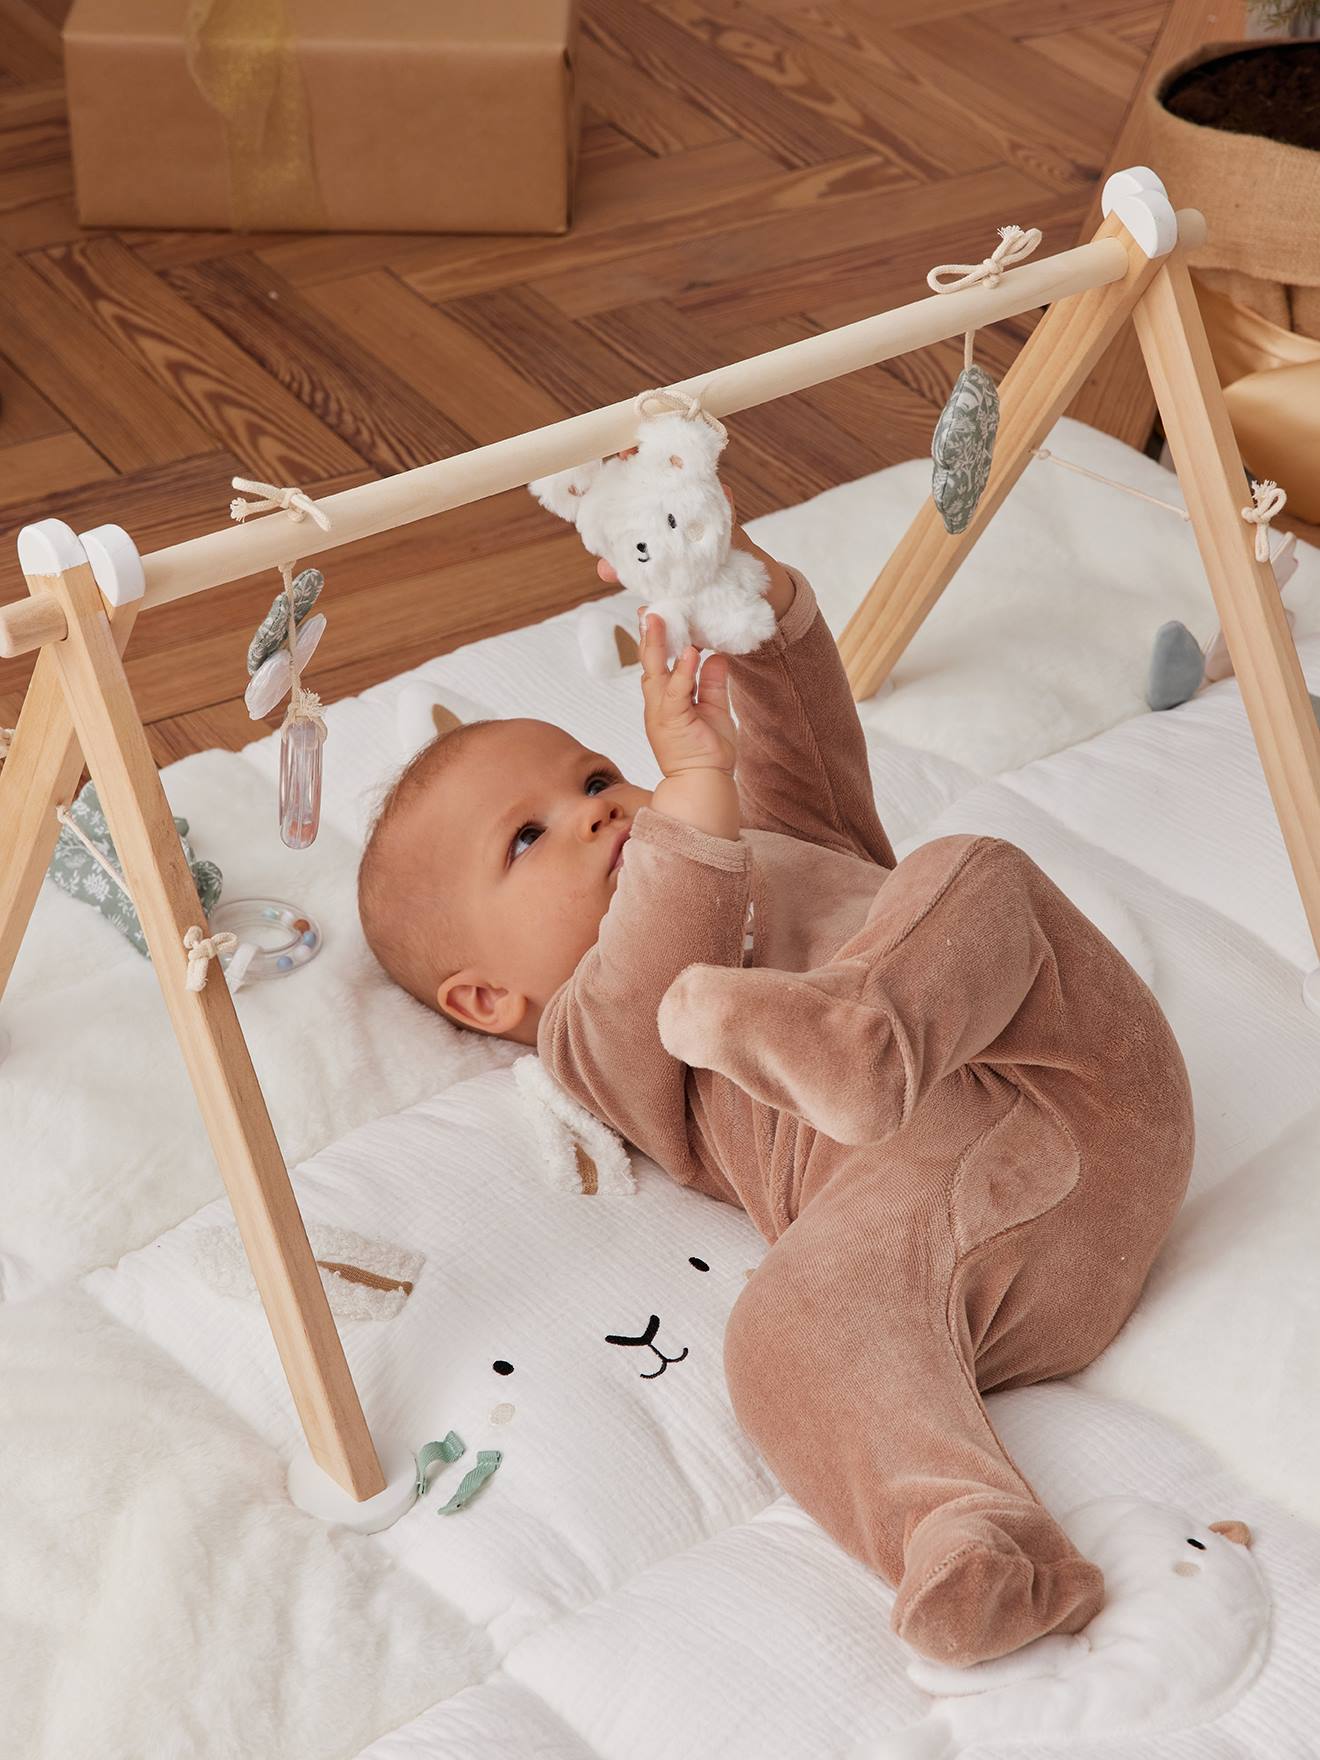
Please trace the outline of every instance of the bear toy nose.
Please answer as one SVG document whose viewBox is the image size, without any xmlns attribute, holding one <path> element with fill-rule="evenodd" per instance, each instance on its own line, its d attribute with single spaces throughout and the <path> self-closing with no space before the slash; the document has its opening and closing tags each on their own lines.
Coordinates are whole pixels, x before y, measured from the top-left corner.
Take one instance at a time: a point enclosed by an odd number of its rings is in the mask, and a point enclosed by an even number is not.
<svg viewBox="0 0 1320 1760">
<path fill-rule="evenodd" d="M 636 545 L 637 550 L 641 555 L 645 555 L 648 549 L 648 545 L 646 541 L 638 541 Z"/>
<path fill-rule="evenodd" d="M 1251 1543 L 1251 1535 L 1248 1526 L 1240 1521 L 1232 1520 L 1210 1523 L 1211 1530 L 1220 1534 L 1233 1543 L 1249 1547 Z"/>
</svg>

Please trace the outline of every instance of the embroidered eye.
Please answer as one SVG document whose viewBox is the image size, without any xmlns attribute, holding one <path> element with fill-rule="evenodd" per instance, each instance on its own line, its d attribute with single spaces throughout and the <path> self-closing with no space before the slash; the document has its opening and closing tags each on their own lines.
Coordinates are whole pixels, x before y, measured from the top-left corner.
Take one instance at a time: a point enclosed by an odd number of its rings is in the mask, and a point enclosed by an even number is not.
<svg viewBox="0 0 1320 1760">
<path fill-rule="evenodd" d="M 709 1270 L 709 1266 L 707 1262 L 695 1256 L 689 1256 L 689 1263 L 695 1268 L 703 1272 Z"/>
<path fill-rule="evenodd" d="M 513 1372 L 513 1365 L 505 1360 L 500 1359 L 493 1362 L 492 1367 L 494 1371 L 502 1376 L 507 1376 Z"/>
<path fill-rule="evenodd" d="M 1194 1538 L 1188 1537 L 1187 1544 L 1199 1550 L 1206 1550 L 1205 1544 Z"/>
<path fill-rule="evenodd" d="M 677 529 L 677 521 L 675 516 L 671 513 L 667 517 L 668 526 L 672 529 Z"/>
</svg>

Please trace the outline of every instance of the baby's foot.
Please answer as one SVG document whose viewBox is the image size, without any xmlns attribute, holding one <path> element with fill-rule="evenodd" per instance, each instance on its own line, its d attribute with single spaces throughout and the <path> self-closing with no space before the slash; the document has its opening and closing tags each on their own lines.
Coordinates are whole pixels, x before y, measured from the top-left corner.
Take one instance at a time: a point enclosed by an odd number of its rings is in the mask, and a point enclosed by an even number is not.
<svg viewBox="0 0 1320 1760">
<path fill-rule="evenodd" d="M 753 1098 L 797 1116 L 831 1139 L 848 1145 L 879 1141 L 891 1134 L 903 1120 L 907 1084 L 905 1066 L 887 1014 L 852 1000 L 866 976 L 863 963 L 843 961 L 805 974 L 772 969 L 695 964 L 681 971 L 662 997 L 657 1016 L 659 1035 L 666 1049 L 682 1063 L 723 1073 Z"/>
<path fill-rule="evenodd" d="M 1073 1634 L 1089 1624 L 1105 1603 L 1104 1579 L 1099 1567 L 1078 1553 L 1043 1507 L 1026 1502 L 977 1507 L 975 1499 L 963 1499 L 935 1510 L 915 1527 L 906 1551 L 903 1577 L 891 1616 L 892 1629 L 920 1655 L 959 1669 L 1009 1653 L 1046 1633 Z"/>
</svg>

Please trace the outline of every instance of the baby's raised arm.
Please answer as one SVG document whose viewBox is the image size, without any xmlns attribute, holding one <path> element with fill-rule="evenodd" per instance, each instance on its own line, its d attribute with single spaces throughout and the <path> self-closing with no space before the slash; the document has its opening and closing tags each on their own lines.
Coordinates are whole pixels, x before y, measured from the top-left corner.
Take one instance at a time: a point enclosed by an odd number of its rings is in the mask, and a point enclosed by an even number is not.
<svg viewBox="0 0 1320 1760">
<path fill-rule="evenodd" d="M 652 1157 L 679 1183 L 700 1182 L 702 1170 L 687 1140 L 686 1067 L 664 1048 L 656 1021 L 661 999 L 679 972 L 692 963 L 741 965 L 752 880 L 751 848 L 740 835 L 734 768 L 736 733 L 728 706 L 726 656 L 710 655 L 696 680 L 697 651 L 691 648 L 668 668 L 663 624 L 651 616 L 642 644 L 646 729 L 665 777 L 634 816 L 616 888 L 596 943 L 582 958 L 570 979 L 549 997 L 538 1026 L 537 1051 L 554 1079 L 591 1111 Z"/>
<path fill-rule="evenodd" d="M 734 540 L 760 557 L 779 586 L 776 630 L 760 649 L 728 659 L 730 696 L 738 724 L 738 779 L 742 827 L 780 832 L 866 858 L 891 869 L 896 856 L 876 810 L 863 731 L 837 645 L 805 577 L 768 556 L 738 531 Z M 791 597 L 781 588 L 784 578 L 793 585 Z"/>
</svg>

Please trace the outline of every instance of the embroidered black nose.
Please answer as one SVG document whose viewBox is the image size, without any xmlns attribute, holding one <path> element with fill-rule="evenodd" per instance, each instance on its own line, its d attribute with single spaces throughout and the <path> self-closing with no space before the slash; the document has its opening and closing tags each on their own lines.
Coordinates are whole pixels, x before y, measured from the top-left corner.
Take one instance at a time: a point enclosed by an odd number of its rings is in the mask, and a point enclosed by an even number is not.
<svg viewBox="0 0 1320 1760">
<path fill-rule="evenodd" d="M 638 541 L 636 547 L 639 555 L 646 556 L 648 549 L 648 544 L 644 541 Z"/>
</svg>

